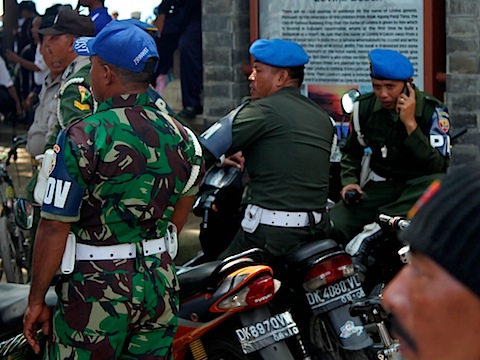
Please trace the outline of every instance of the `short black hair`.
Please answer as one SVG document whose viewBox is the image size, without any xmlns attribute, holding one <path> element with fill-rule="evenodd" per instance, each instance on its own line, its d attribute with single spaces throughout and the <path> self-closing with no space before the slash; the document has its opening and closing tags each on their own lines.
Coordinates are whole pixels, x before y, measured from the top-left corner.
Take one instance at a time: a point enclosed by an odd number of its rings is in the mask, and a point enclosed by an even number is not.
<svg viewBox="0 0 480 360">
<path fill-rule="evenodd" d="M 292 79 L 296 79 L 299 81 L 299 85 L 301 85 L 303 83 L 304 79 L 304 72 L 305 66 L 303 65 L 299 66 L 286 68 L 289 74 Z"/>
</svg>

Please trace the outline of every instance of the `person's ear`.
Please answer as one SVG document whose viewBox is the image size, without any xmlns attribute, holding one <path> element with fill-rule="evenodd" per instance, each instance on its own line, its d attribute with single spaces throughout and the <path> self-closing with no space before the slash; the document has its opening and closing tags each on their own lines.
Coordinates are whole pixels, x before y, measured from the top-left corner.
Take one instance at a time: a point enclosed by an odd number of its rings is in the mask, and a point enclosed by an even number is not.
<svg viewBox="0 0 480 360">
<path fill-rule="evenodd" d="M 113 81 L 113 80 L 116 75 L 112 70 L 112 69 L 108 64 L 104 64 L 103 66 L 102 64 L 103 73 L 103 77 L 105 85 L 110 85 Z"/>
<path fill-rule="evenodd" d="M 287 70 L 285 69 L 280 69 L 277 73 L 277 86 L 282 87 L 283 87 L 289 78 L 289 74 Z"/>
</svg>

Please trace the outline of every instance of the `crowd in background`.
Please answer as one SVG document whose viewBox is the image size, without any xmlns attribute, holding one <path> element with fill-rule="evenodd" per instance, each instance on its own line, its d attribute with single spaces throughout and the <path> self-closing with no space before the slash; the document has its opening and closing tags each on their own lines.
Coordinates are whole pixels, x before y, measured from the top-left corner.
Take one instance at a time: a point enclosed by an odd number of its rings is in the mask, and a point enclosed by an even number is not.
<svg viewBox="0 0 480 360">
<path fill-rule="evenodd" d="M 4 48 L 1 43 L 5 30 L 0 27 L 0 116 L 13 125 L 22 124 L 28 128 L 34 120 L 34 112 L 38 102 L 38 97 L 44 80 L 50 71 L 42 56 L 41 46 L 41 36 L 37 32 L 46 17 L 54 16 L 55 11 L 62 8 L 72 8 L 71 5 L 53 4 L 41 15 L 37 10 L 35 1 L 25 0 L 18 3 L 18 25 L 13 34 L 14 41 L 11 49 Z M 174 54 L 177 48 L 180 56 L 180 67 L 183 107 L 179 115 L 186 119 L 192 119 L 204 111 L 201 104 L 202 80 L 201 8 L 201 1 L 181 0 L 159 1 L 159 5 L 152 10 L 154 17 L 152 24 L 158 29 L 154 36 L 158 50 L 162 55 L 155 75 L 152 79 L 152 84 L 160 94 L 173 78 Z M 75 10 L 83 13 L 86 9 L 95 26 L 95 35 L 113 19 L 118 19 L 119 11 L 107 7 L 104 0 L 80 0 Z M 130 14 L 131 19 L 141 20 L 141 11 L 135 11 Z"/>
</svg>

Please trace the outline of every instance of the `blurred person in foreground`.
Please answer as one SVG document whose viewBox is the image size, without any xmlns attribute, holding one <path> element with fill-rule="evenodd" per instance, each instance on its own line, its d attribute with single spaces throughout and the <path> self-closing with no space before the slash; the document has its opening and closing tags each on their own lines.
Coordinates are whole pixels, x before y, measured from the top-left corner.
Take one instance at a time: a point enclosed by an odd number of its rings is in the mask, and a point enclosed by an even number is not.
<svg viewBox="0 0 480 360">
<path fill-rule="evenodd" d="M 413 217 L 410 226 L 400 234 L 400 239 L 410 245 L 411 260 L 391 282 L 384 291 L 384 306 L 394 314 L 394 332 L 400 341 L 402 355 L 409 360 L 439 360 L 480 359 L 480 180 L 480 165 L 476 164 L 451 169 L 451 173 L 440 180 L 436 180 L 422 196 L 409 213 L 409 217 Z"/>
<path fill-rule="evenodd" d="M 95 114 L 76 121 L 60 133 L 55 146 L 57 150 L 56 164 L 50 175 L 49 184 L 64 184 L 46 191 L 34 251 L 32 283 L 27 311 L 24 320 L 24 333 L 36 352 L 40 350 L 36 335 L 37 323 L 41 324 L 43 331 L 51 334 L 47 349 L 47 359 L 83 358 L 114 359 L 170 359 L 172 340 L 177 328 L 178 296 L 178 282 L 170 253 L 167 229 L 169 220 L 181 230 L 186 221 L 203 173 L 202 158 L 196 149 L 200 147 L 194 135 L 154 106 L 146 92 L 158 58 L 154 41 L 144 30 L 124 22 L 114 21 L 103 29 L 95 38 L 78 38 L 73 47 L 78 53 L 92 58 L 91 78 L 93 93 L 100 105 Z M 43 300 L 56 269 L 64 269 L 62 258 L 70 231 L 76 236 L 75 267 L 70 275 L 62 277 L 56 288 L 59 299 L 51 320 L 50 310 Z"/>
</svg>

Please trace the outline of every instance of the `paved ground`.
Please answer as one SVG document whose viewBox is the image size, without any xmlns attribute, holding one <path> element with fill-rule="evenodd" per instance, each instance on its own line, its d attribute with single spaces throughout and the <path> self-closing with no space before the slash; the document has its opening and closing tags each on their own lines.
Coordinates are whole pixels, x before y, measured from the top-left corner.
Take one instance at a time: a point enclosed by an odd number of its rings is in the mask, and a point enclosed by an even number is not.
<svg viewBox="0 0 480 360">
<path fill-rule="evenodd" d="M 175 261 L 179 266 L 194 256 L 200 251 L 200 246 L 198 238 L 200 219 L 191 213 L 187 223 L 179 237 L 179 253 Z M 17 196 L 22 197 L 26 196 L 25 189 L 32 174 L 32 167 L 29 153 L 24 149 L 20 149 L 18 153 L 18 159 L 10 164 L 8 171 L 14 182 Z M 26 134 L 27 129 L 25 125 L 20 125 L 13 127 L 11 123 L 0 121 L 0 157 L 8 152 L 14 136 L 19 135 Z M 179 79 L 176 79 L 166 87 L 164 96 L 166 100 L 175 111 L 181 111 L 181 100 Z M 203 127 L 203 119 L 199 117 L 190 122 L 197 131 L 202 131 Z"/>
</svg>

